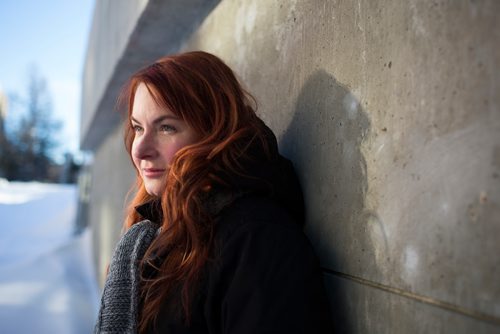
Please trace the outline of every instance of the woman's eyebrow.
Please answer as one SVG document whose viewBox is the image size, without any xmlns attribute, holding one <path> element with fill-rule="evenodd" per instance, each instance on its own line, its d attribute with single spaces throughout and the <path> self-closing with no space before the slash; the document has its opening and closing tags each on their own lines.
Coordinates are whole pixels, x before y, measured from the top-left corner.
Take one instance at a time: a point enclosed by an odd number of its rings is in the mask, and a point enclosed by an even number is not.
<svg viewBox="0 0 500 334">
<path fill-rule="evenodd" d="M 163 122 L 163 121 L 168 119 L 171 120 L 180 120 L 180 118 L 178 116 L 174 115 L 162 115 L 164 116 L 159 116 L 159 117 L 153 120 L 153 124 L 157 124 Z M 142 123 L 132 116 L 131 117 L 131 121 L 138 124 L 140 124 Z"/>
</svg>

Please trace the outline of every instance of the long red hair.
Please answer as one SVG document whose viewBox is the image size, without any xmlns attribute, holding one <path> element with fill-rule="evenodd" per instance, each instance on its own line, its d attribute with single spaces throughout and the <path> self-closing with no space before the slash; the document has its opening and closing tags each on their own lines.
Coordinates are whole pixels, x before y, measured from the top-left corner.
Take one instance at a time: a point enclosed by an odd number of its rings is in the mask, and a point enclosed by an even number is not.
<svg viewBox="0 0 500 334">
<path fill-rule="evenodd" d="M 244 163 L 251 158 L 248 148 L 253 145 L 262 148 L 262 152 L 269 152 L 264 126 L 255 113 L 254 100 L 241 86 L 231 69 L 220 59 L 208 53 L 198 51 L 164 57 L 134 74 L 130 79 L 121 96 L 128 105 L 128 120 L 125 126 L 125 145 L 130 156 L 134 135 L 130 120 L 136 89 L 140 83 L 145 84 L 157 103 L 179 116 L 200 135 L 200 141 L 177 152 L 166 175 L 165 188 L 160 198 L 162 211 L 161 232 L 149 248 L 142 262 L 142 266 L 153 266 L 157 272 L 152 278 L 143 278 L 142 296 L 143 304 L 140 316 L 139 331 L 144 331 L 155 322 L 162 304 L 175 291 L 181 291 L 183 311 L 188 322 L 190 317 L 190 303 L 199 283 L 202 271 L 208 260 L 213 243 L 215 223 L 203 203 L 208 193 L 214 186 L 229 186 L 224 179 L 224 175 L 245 173 Z M 156 198 L 146 192 L 141 178 L 137 170 L 136 193 L 129 206 L 124 228 L 128 228 L 142 219 L 134 207 Z M 160 263 L 153 262 L 152 258 L 162 258 Z"/>
</svg>

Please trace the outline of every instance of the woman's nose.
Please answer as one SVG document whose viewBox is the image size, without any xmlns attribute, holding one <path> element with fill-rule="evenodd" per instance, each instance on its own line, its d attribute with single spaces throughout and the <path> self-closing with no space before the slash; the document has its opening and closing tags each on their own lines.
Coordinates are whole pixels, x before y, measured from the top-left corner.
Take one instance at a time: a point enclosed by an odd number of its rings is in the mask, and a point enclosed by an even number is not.
<svg viewBox="0 0 500 334">
<path fill-rule="evenodd" d="M 144 160 L 153 158 L 157 155 L 156 142 L 154 136 L 146 132 L 138 136 L 136 135 L 133 145 L 133 155 L 138 159 Z"/>
</svg>

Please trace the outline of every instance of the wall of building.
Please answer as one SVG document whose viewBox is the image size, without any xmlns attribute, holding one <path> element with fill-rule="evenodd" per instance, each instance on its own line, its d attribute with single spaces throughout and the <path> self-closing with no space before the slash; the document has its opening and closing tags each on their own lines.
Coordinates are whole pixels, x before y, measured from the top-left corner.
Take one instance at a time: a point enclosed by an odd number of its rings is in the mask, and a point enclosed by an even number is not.
<svg viewBox="0 0 500 334">
<path fill-rule="evenodd" d="M 146 29 L 153 26 L 173 24 L 158 14 L 159 8 L 170 14 L 189 3 L 150 0 L 136 24 L 124 53 L 152 55 L 151 50 L 168 51 L 202 49 L 219 55 L 235 70 L 259 102 L 259 114 L 276 133 L 283 153 L 295 163 L 305 194 L 307 210 L 306 232 L 320 257 L 332 305 L 332 316 L 344 331 L 356 333 L 421 333 L 426 332 L 491 333 L 500 331 L 500 266 L 496 255 L 500 250 L 500 79 L 498 72 L 500 66 L 500 3 L 494 0 L 474 1 L 291 1 L 239 0 L 215 2 L 185 19 L 191 23 L 174 43 L 169 43 L 168 29 Z M 94 178 L 97 183 L 110 172 L 105 162 L 110 152 L 120 151 L 117 134 L 95 145 L 95 163 L 101 166 Z M 112 75 L 118 78 L 132 68 L 122 66 L 124 55 Z M 154 49 L 147 41 L 165 41 L 161 50 Z M 117 194 L 99 191 L 102 201 Z M 115 234 L 103 238 L 117 240 Z"/>
</svg>

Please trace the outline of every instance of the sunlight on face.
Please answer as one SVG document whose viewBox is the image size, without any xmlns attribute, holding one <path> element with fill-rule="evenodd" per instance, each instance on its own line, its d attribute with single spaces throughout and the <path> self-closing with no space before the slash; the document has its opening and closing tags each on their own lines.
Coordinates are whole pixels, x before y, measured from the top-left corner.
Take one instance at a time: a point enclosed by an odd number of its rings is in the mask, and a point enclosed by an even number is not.
<svg viewBox="0 0 500 334">
<path fill-rule="evenodd" d="M 164 179 L 173 157 L 178 150 L 197 141 L 198 137 L 197 133 L 183 120 L 167 109 L 158 105 L 149 92 L 145 84 L 140 83 L 137 88 L 134 99 L 131 118 L 131 122 L 135 135 L 132 145 L 132 156 L 134 164 L 141 176 L 146 190 L 150 195 L 160 196 L 164 187 Z"/>
</svg>

